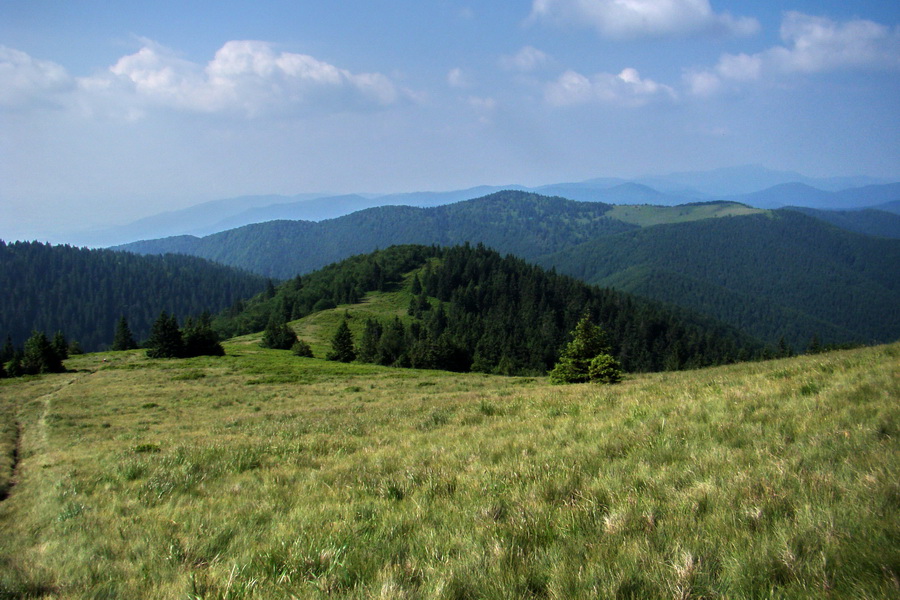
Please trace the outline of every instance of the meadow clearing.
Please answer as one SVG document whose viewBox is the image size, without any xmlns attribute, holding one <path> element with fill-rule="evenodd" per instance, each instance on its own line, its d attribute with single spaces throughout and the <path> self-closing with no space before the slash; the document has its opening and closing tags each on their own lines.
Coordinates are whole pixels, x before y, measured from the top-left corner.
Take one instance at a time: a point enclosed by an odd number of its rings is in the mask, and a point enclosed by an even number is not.
<svg viewBox="0 0 900 600">
<path fill-rule="evenodd" d="M 898 402 L 900 398 L 900 344 L 683 372 L 631 375 L 620 385 L 549 386 L 546 378 L 514 378 L 333 363 L 260 348 L 246 339 L 225 343 L 227 357 L 151 361 L 140 351 L 84 355 L 70 359 L 64 374 L 0 381 L 0 489 L 9 491 L 0 505 L 0 598 L 789 598 L 895 598 L 900 596 L 900 470 Z"/>
</svg>

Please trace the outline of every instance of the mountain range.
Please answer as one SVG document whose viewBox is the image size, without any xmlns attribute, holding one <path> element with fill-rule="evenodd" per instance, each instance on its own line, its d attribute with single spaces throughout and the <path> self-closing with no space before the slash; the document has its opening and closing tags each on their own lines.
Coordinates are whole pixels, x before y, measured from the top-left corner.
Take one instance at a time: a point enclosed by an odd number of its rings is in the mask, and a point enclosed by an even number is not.
<svg viewBox="0 0 900 600">
<path fill-rule="evenodd" d="M 756 166 L 746 166 L 709 171 L 630 179 L 616 178 L 597 178 L 581 182 L 561 183 L 530 187 L 521 185 L 483 186 L 451 191 L 380 194 L 302 194 L 294 196 L 272 195 L 247 196 L 211 201 L 184 209 L 151 216 L 126 225 L 105 230 L 73 234 L 72 242 L 90 246 L 118 245 L 138 240 L 183 235 L 203 236 L 250 224 L 274 220 L 297 220 L 318 221 L 335 218 L 368 208 L 392 205 L 431 207 L 477 198 L 502 190 L 529 191 L 549 196 L 558 196 L 585 202 L 601 202 L 609 204 L 649 204 L 670 206 L 699 201 L 722 200 L 736 201 L 760 208 L 777 208 L 790 205 L 808 208 L 854 210 L 900 200 L 900 185 L 867 177 L 811 178 L 792 172 L 775 171 Z"/>
<path fill-rule="evenodd" d="M 503 191 L 472 200 L 436 207 L 381 206 L 326 221 L 275 221 L 250 225 L 200 238 L 184 236 L 129 244 L 118 248 L 143 254 L 186 253 L 284 280 L 348 257 L 397 244 L 451 245 L 476 242 L 593 283 L 621 289 L 711 315 L 770 344 L 782 338 L 795 347 L 804 347 L 814 335 L 829 343 L 892 341 L 900 337 L 900 269 L 900 240 L 848 232 L 822 220 L 791 209 L 763 210 L 732 202 L 707 202 L 673 206 L 618 206 L 596 202 L 582 202 L 519 191 Z"/>
</svg>

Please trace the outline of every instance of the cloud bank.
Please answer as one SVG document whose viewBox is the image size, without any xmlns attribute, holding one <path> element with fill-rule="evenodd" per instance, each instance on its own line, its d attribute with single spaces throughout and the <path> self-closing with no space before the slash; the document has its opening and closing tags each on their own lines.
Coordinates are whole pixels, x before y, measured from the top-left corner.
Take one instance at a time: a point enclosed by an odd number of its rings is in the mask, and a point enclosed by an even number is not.
<svg viewBox="0 0 900 600">
<path fill-rule="evenodd" d="M 670 37 L 709 34 L 750 35 L 760 30 L 758 20 L 747 17 L 734 17 L 726 13 L 717 13 L 713 11 L 708 0 L 533 0 L 530 20 L 595 28 L 601 36 L 617 39 L 626 39 L 646 37 Z"/>
<path fill-rule="evenodd" d="M 0 47 L 0 106 L 21 108 L 42 103 L 64 104 L 69 102 L 92 112 L 107 110 L 137 117 L 153 107 L 211 114 L 231 114 L 252 117 L 273 114 L 289 114 L 307 111 L 328 111 L 357 110 L 388 106 L 397 102 L 402 95 L 389 78 L 379 73 L 353 73 L 307 55 L 276 51 L 270 43 L 258 41 L 228 41 L 205 66 L 182 59 L 163 47 L 147 41 L 139 51 L 121 58 L 105 72 L 88 77 L 72 78 L 59 64 L 34 59 L 22 52 Z"/>
<path fill-rule="evenodd" d="M 685 77 L 688 87 L 694 95 L 706 96 L 743 83 L 798 74 L 810 74 L 841 70 L 900 69 L 900 28 L 893 29 L 871 21 L 859 19 L 842 22 L 795 12 L 785 14 L 780 30 L 780 36 L 784 44 L 753 54 L 724 54 L 713 68 L 689 71 Z"/>
<path fill-rule="evenodd" d="M 35 59 L 23 52 L 0 45 L 0 106 L 9 109 L 22 109 L 34 106 L 55 106 L 57 95 L 73 90 L 75 86 L 75 82 L 62 66 L 50 61 Z"/>
</svg>

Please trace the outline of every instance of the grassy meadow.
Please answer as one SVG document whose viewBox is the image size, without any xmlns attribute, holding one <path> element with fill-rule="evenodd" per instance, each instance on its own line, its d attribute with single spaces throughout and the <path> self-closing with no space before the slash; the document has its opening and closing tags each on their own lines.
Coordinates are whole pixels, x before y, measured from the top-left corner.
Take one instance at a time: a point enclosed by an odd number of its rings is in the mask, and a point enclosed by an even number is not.
<svg viewBox="0 0 900 600">
<path fill-rule="evenodd" d="M 675 598 L 895 598 L 900 596 L 900 456 L 899 452 L 900 344 L 695 371 L 631 376 L 617 386 L 550 386 L 544 378 L 517 378 L 394 369 L 300 358 L 241 339 L 226 344 L 227 357 L 151 361 L 141 351 L 84 355 L 67 361 L 68 373 L 0 382 L 0 485 L 12 488 L 0 505 L 0 598 Z"/>
</svg>

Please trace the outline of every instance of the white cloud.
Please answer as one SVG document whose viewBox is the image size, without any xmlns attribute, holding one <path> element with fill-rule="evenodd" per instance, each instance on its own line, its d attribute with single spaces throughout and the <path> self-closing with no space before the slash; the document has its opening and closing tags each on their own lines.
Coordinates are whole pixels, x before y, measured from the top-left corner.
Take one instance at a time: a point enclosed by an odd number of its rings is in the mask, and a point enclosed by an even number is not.
<svg viewBox="0 0 900 600">
<path fill-rule="evenodd" d="M 826 18 L 811 16 L 796 12 L 785 13 L 780 32 L 784 45 L 776 46 L 755 54 L 723 54 L 714 68 L 687 72 L 685 82 L 695 95 L 707 96 L 742 83 L 787 76 L 799 73 L 818 73 L 850 69 L 900 69 L 900 28 L 892 29 L 874 22 L 858 19 L 840 23 Z"/>
<path fill-rule="evenodd" d="M 397 102 L 401 95 L 389 78 L 379 73 L 353 73 L 307 55 L 276 51 L 269 43 L 257 41 L 231 41 L 222 46 L 206 66 L 188 61 L 160 46 L 146 40 L 143 47 L 136 53 L 122 57 L 106 71 L 89 77 L 73 78 L 63 68 L 53 62 L 37 60 L 22 52 L 0 46 L 0 106 L 25 109 L 48 104 L 60 105 L 65 100 L 88 114 L 106 114 L 135 119 L 155 107 L 203 113 L 229 113 L 253 117 L 262 114 L 287 114 L 305 111 L 335 111 L 364 109 L 389 105 Z"/>
<path fill-rule="evenodd" d="M 749 35 L 759 31 L 759 22 L 750 17 L 734 17 L 727 13 L 717 13 L 713 11 L 708 0 L 533 0 L 530 20 L 539 20 L 593 27 L 603 36 L 613 38 L 659 37 L 704 34 L 720 34 Z"/>
<path fill-rule="evenodd" d="M 164 49 L 149 44 L 136 53 L 122 58 L 109 70 L 117 82 L 130 89 L 140 99 L 162 106 L 210 113 L 223 112 L 238 112 L 251 116 L 272 112 L 279 113 L 318 107 L 336 110 L 366 106 L 383 106 L 397 101 L 398 91 L 386 76 L 376 73 L 355 74 L 307 55 L 275 51 L 269 43 L 258 41 L 230 41 L 217 51 L 214 58 L 205 67 L 180 59 Z"/>
<path fill-rule="evenodd" d="M 50 61 L 36 59 L 23 52 L 0 45 L 0 107 L 11 109 L 56 105 L 61 99 L 61 94 L 73 90 L 75 86 L 75 82 L 61 65 Z"/>
<path fill-rule="evenodd" d="M 447 82 L 449 86 L 456 88 L 463 88 L 469 86 L 468 80 L 464 72 L 459 68 L 452 68 L 447 75 Z"/>
<path fill-rule="evenodd" d="M 531 72 L 545 65 L 549 62 L 549 58 L 547 54 L 531 46 L 526 46 L 514 55 L 501 57 L 500 64 L 504 69 L 524 72 Z"/>
<path fill-rule="evenodd" d="M 785 15 L 780 32 L 787 47 L 774 48 L 769 51 L 769 59 L 786 72 L 819 72 L 842 68 L 867 67 L 900 67 L 900 28 L 892 30 L 885 26 L 871 21 L 858 19 L 841 23 L 825 18 L 806 15 L 798 12 L 790 12 Z"/>
<path fill-rule="evenodd" d="M 658 99 L 673 99 L 677 96 L 672 88 L 649 79 L 642 79 L 638 71 L 632 68 L 626 68 L 617 75 L 601 73 L 588 77 L 571 70 L 565 72 L 555 81 L 547 85 L 544 98 L 553 106 L 566 106 L 596 102 L 625 106 L 640 106 Z"/>
</svg>

